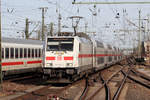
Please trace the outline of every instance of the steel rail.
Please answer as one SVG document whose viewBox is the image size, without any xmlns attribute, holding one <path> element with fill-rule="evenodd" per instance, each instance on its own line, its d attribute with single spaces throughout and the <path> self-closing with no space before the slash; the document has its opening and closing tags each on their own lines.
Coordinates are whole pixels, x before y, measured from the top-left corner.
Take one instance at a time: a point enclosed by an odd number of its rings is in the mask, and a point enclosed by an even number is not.
<svg viewBox="0 0 150 100">
<path fill-rule="evenodd" d="M 140 72 L 135 70 L 136 69 L 132 69 L 131 72 L 140 77 L 143 79 L 148 80 L 146 81 L 150 81 L 150 77 L 149 77 L 144 74 Z"/>
<path fill-rule="evenodd" d="M 113 95 L 113 100 L 118 100 L 119 96 L 121 92 L 121 90 L 122 90 L 128 75 L 129 75 L 129 74 L 131 70 L 130 68 L 127 73 L 126 75 L 125 73 L 125 76 L 122 81 L 121 84 L 117 90 L 114 96 Z M 122 73 L 122 70 L 121 71 Z"/>
<path fill-rule="evenodd" d="M 86 84 L 84 89 L 81 95 L 79 100 L 85 100 L 85 98 L 88 92 L 88 85 L 89 83 L 87 77 L 86 80 Z"/>
<path fill-rule="evenodd" d="M 106 83 L 104 86 L 105 87 L 105 91 L 106 95 L 105 100 L 111 100 L 110 90 L 108 86 L 107 85 Z M 102 79 L 102 83 L 106 82 L 105 81 L 101 75 L 100 76 L 101 81 Z"/>
<path fill-rule="evenodd" d="M 106 84 L 116 75 L 122 70 L 124 69 L 124 67 L 122 68 L 118 71 L 112 75 L 111 76 L 108 80 L 105 81 L 99 89 L 95 92 L 94 92 L 92 96 L 87 99 L 88 100 L 92 100 L 92 98 L 94 98 L 101 90 L 105 85 Z"/>
<path fill-rule="evenodd" d="M 142 82 L 136 79 L 131 76 L 128 75 L 127 77 L 131 80 L 149 89 L 150 89 L 150 86 L 149 85 Z M 126 73 L 122 71 L 122 72 L 125 76 Z"/>
</svg>

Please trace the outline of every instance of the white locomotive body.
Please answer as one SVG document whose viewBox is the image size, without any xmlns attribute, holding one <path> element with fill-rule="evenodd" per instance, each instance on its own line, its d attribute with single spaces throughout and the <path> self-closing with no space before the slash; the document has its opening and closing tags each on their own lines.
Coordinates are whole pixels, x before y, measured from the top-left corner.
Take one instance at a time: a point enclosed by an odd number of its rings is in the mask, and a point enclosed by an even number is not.
<svg viewBox="0 0 150 100">
<path fill-rule="evenodd" d="M 80 76 L 86 75 L 93 72 L 104 68 L 116 63 L 117 62 L 122 59 L 118 56 L 121 56 L 120 52 L 115 48 L 113 48 L 109 45 L 104 44 L 98 41 L 92 40 L 91 39 L 86 37 L 72 36 L 53 36 L 51 37 L 47 37 L 47 39 L 45 41 L 44 53 L 43 60 L 43 69 L 44 73 L 46 76 L 63 78 L 63 77 L 68 78 L 74 80 L 74 77 L 78 76 L 82 77 Z"/>
<path fill-rule="evenodd" d="M 17 74 L 23 73 L 26 72 L 30 72 L 37 71 L 40 67 L 41 69 L 42 63 L 42 42 L 37 40 L 28 40 L 20 39 L 6 38 L 2 38 L 2 70 L 4 75 Z"/>
</svg>

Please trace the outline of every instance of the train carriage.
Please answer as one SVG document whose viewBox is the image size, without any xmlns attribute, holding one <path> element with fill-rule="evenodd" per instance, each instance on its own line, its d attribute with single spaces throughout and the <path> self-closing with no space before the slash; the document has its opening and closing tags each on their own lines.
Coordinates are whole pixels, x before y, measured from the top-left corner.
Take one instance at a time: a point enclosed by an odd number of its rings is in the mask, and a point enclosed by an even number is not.
<svg viewBox="0 0 150 100">
<path fill-rule="evenodd" d="M 95 68 L 95 70 L 97 70 L 101 69 L 105 66 L 106 62 L 105 63 L 106 56 L 105 58 L 106 53 L 105 55 L 106 51 L 105 53 L 106 49 L 106 48 L 102 42 L 96 41 L 94 39 L 93 43 L 95 44 L 94 47 L 94 53 L 92 54 L 94 54 L 93 58 L 94 60 L 93 65 Z"/>
<path fill-rule="evenodd" d="M 6 38 L 2 38 L 2 70 L 4 75 L 17 74 L 28 72 L 32 72 L 41 69 L 42 63 L 42 42 L 38 40 L 26 40 L 22 39 Z"/>
</svg>

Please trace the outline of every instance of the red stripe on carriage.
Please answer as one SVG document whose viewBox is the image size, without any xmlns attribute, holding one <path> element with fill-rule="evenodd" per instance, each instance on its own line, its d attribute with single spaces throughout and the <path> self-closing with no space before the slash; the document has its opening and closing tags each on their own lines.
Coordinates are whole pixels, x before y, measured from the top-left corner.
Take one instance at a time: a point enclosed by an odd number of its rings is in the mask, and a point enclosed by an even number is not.
<svg viewBox="0 0 150 100">
<path fill-rule="evenodd" d="M 116 54 L 117 55 L 111 54 L 93 54 L 95 55 L 91 54 L 79 54 L 78 58 L 82 58 L 93 57 L 97 57 L 110 56 L 120 56 L 122 55 L 118 55 Z"/>
<path fill-rule="evenodd" d="M 78 58 L 79 56 L 79 58 L 86 57 L 93 57 L 93 54 L 79 54 Z"/>
<path fill-rule="evenodd" d="M 38 63 L 42 63 L 42 60 L 37 60 L 39 61 L 27 61 L 27 64 L 33 64 Z"/>
<path fill-rule="evenodd" d="M 55 57 L 46 57 L 46 60 L 55 60 Z"/>
<path fill-rule="evenodd" d="M 97 55 L 93 55 L 97 57 L 102 56 L 107 56 L 107 54 L 95 54 Z"/>
<path fill-rule="evenodd" d="M 64 60 L 73 60 L 73 57 L 64 57 Z"/>
<path fill-rule="evenodd" d="M 15 65 L 21 65 L 25 63 L 23 62 L 4 62 L 3 61 L 2 66 L 6 66 Z"/>
</svg>

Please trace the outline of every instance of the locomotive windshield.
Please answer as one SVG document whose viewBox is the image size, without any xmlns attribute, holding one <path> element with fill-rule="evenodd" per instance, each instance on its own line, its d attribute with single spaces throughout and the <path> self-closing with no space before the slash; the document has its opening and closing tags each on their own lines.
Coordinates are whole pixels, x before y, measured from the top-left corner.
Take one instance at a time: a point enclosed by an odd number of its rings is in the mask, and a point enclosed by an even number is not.
<svg viewBox="0 0 150 100">
<path fill-rule="evenodd" d="M 73 51 L 73 43 L 74 39 L 72 38 L 48 38 L 47 41 L 47 51 Z"/>
</svg>

